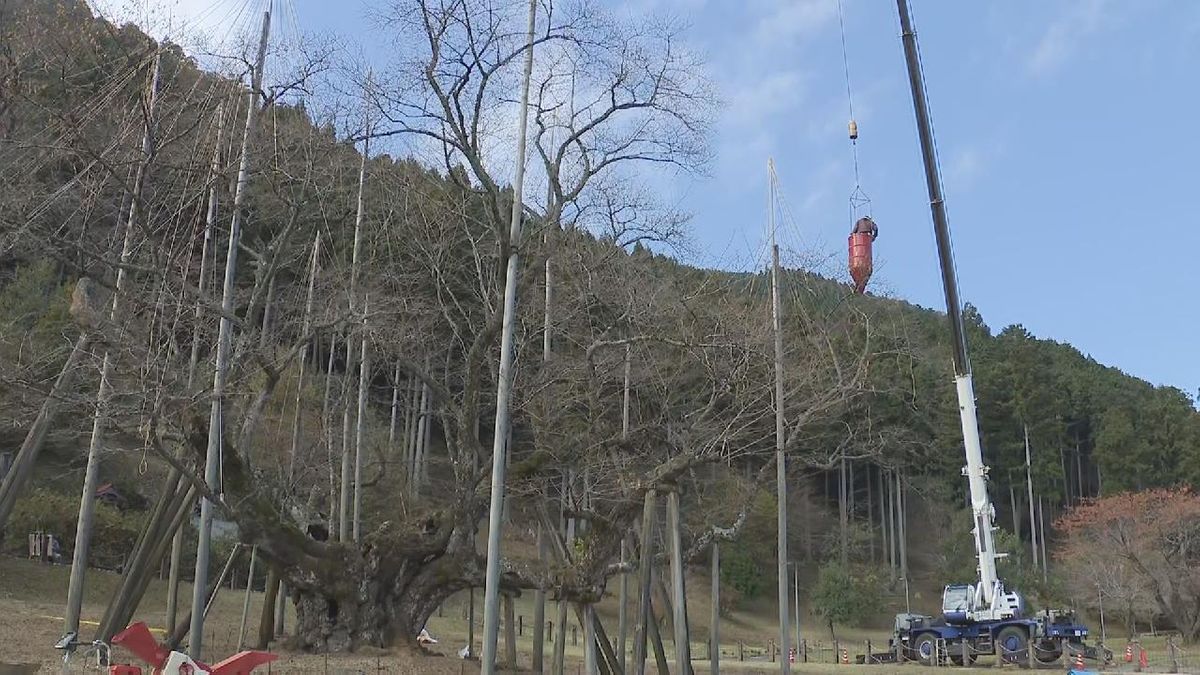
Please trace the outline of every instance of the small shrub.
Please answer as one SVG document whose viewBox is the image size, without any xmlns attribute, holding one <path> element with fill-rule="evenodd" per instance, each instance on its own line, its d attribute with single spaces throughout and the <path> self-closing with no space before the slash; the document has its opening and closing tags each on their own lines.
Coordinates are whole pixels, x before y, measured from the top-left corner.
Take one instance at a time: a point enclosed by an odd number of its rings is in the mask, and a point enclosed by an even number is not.
<svg viewBox="0 0 1200 675">
<path fill-rule="evenodd" d="M 24 554 L 26 550 L 26 534 L 37 531 L 48 532 L 57 537 L 62 545 L 62 556 L 68 560 L 72 557 L 79 507 L 78 498 L 36 488 L 16 503 L 6 528 L 4 546 L 11 552 Z M 116 570 L 121 567 L 136 543 L 142 524 L 138 515 L 125 513 L 100 502 L 96 507 L 93 534 L 89 554 L 89 566 Z"/>
<path fill-rule="evenodd" d="M 765 572 L 762 565 L 764 561 L 753 556 L 740 547 L 722 547 L 721 577 L 724 582 L 737 591 L 741 598 L 751 599 L 756 597 L 762 592 L 764 585 Z"/>
<path fill-rule="evenodd" d="M 881 580 L 876 571 L 864 568 L 856 569 L 830 562 L 820 569 L 817 582 L 812 595 L 813 610 L 831 624 L 848 625 L 859 624 L 881 611 L 882 593 Z"/>
</svg>

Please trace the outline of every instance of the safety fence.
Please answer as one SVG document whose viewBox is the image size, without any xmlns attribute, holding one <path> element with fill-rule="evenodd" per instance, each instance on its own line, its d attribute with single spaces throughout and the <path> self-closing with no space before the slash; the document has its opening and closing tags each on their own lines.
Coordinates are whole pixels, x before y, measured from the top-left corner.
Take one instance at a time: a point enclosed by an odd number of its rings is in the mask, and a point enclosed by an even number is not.
<svg viewBox="0 0 1200 675">
<path fill-rule="evenodd" d="M 1179 634 L 1142 634 L 1121 643 L 1114 643 L 1110 648 L 1114 653 L 1114 667 L 1104 669 L 1120 672 L 1165 673 L 1200 673 L 1200 648 L 1185 643 Z"/>
</svg>

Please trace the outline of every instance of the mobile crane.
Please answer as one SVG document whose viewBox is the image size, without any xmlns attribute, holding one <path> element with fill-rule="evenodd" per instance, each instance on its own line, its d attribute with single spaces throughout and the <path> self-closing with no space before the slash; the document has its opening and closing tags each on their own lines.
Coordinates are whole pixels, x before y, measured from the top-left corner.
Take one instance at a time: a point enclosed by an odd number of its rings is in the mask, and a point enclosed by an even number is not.
<svg viewBox="0 0 1200 675">
<path fill-rule="evenodd" d="M 988 469 L 983 462 L 971 369 L 942 188 L 917 45 L 907 0 L 897 0 L 904 50 L 929 195 L 947 311 L 951 327 L 955 380 L 966 459 L 963 475 L 967 478 L 974 524 L 973 532 L 978 562 L 978 581 L 974 584 L 945 586 L 942 601 L 942 618 L 905 613 L 896 616 L 892 645 L 894 657 L 935 665 L 946 659 L 958 665 L 970 665 L 979 654 L 998 654 L 1003 661 L 1024 665 L 1053 663 L 1065 654 L 1111 662 L 1111 651 L 1083 644 L 1089 630 L 1069 611 L 1050 610 L 1028 617 L 1023 597 L 1017 592 L 1006 588 L 997 575 L 997 560 L 1006 555 L 995 550 L 993 519 L 996 514 L 987 492 Z"/>
</svg>

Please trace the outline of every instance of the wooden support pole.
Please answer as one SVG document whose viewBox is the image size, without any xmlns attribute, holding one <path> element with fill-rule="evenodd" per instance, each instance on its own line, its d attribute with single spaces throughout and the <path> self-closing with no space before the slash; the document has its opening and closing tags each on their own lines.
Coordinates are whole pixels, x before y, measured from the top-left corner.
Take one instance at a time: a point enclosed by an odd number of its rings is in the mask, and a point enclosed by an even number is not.
<svg viewBox="0 0 1200 675">
<path fill-rule="evenodd" d="M 235 652 L 241 652 L 245 644 L 246 630 L 249 614 L 250 602 L 257 556 L 257 546 L 252 548 L 248 574 L 245 587 L 241 620 L 239 631 L 239 635 Z"/>
<path fill-rule="evenodd" d="M 93 415 L 93 424 L 80 500 L 64 624 L 64 633 L 78 633 L 84 593 L 84 583 L 91 541 L 101 458 L 102 435 L 107 424 L 112 388 L 110 377 L 113 356 L 106 347 L 102 360 L 99 385 Z M 142 157 L 136 170 L 129 213 L 125 223 L 124 232 L 109 320 L 114 325 L 124 320 L 122 302 L 125 290 L 126 267 L 133 252 L 133 237 L 143 210 L 142 197 L 145 179 L 154 154 L 154 118 L 160 73 L 161 57 L 161 52 L 155 56 L 147 100 L 147 114 L 142 145 Z"/>
<path fill-rule="evenodd" d="M 259 621 L 258 638 L 254 649 L 267 650 L 271 641 L 280 632 L 273 609 L 278 604 L 276 599 L 282 597 L 282 580 L 275 565 L 269 565 L 264 590 L 264 602 Z"/>
<path fill-rule="evenodd" d="M 674 640 L 675 644 L 676 667 L 679 673 L 685 675 L 689 672 L 691 660 L 690 645 L 690 635 L 686 605 L 685 578 L 684 562 L 682 556 L 680 501 L 678 490 L 672 490 L 667 496 L 668 525 L 670 532 L 670 547 Z"/>
<path fill-rule="evenodd" d="M 651 601 L 649 628 L 649 636 L 654 652 L 658 673 L 664 673 L 669 675 L 670 671 L 669 663 L 666 656 L 664 645 L 658 623 L 654 618 L 652 602 Z"/>
<path fill-rule="evenodd" d="M 639 581 L 639 608 L 637 617 L 638 627 L 634 648 L 634 668 L 637 675 L 645 675 L 645 663 L 647 655 L 647 642 L 649 635 L 649 626 L 653 621 L 651 602 L 653 558 L 653 548 L 652 544 L 656 496 L 655 490 L 650 490 L 645 494 L 639 553 L 640 558 Z"/>
<path fill-rule="evenodd" d="M 250 171 L 250 151 L 257 120 L 258 98 L 261 94 L 271 16 L 269 9 L 264 13 L 256 63 L 252 77 L 252 84 L 247 96 L 248 106 L 239 167 L 237 174 L 222 294 L 222 316 L 219 322 L 217 353 L 211 404 L 205 467 L 205 483 L 213 490 L 220 492 L 221 449 L 225 425 L 223 402 L 232 346 L 233 321 L 228 317 L 233 314 L 236 271 L 244 204 L 248 187 Z M 203 627 L 205 616 L 199 604 L 206 587 L 211 541 L 211 528 L 214 505 L 208 498 L 201 499 L 201 514 L 194 579 L 195 579 L 190 631 L 189 655 L 196 660 L 202 660 Z"/>
<path fill-rule="evenodd" d="M 1031 466 L 1031 453 L 1028 432 L 1028 428 L 1025 426 L 1025 462 L 1027 489 L 1027 495 L 1029 503 L 1029 510 L 1032 552 L 1033 556 L 1034 569 L 1041 567 L 1041 561 L 1039 557 L 1038 541 L 1039 529 L 1035 515 L 1035 508 Z"/>
<path fill-rule="evenodd" d="M 625 670 L 627 665 L 626 650 L 628 602 L 628 573 L 622 570 L 619 580 L 618 607 L 618 634 L 616 650 L 621 670 Z M 623 566 L 629 563 L 628 547 L 628 537 L 622 536 L 620 548 L 620 561 Z"/>
<path fill-rule="evenodd" d="M 508 594 L 503 594 L 502 599 L 504 612 L 505 634 L 505 645 L 506 647 L 505 658 L 508 667 L 515 670 L 517 667 L 517 655 L 516 632 L 514 603 L 512 595 Z"/>
<path fill-rule="evenodd" d="M 369 337 L 368 330 L 368 312 L 369 300 L 364 294 L 362 321 L 362 334 L 360 356 L 354 460 L 353 484 L 352 525 L 352 539 L 356 542 L 360 541 L 361 531 L 362 478 L 363 461 L 366 427 L 367 408 L 370 380 L 370 360 L 368 350 Z"/>
<path fill-rule="evenodd" d="M 345 342 L 346 366 L 342 381 L 342 431 L 338 502 L 337 506 L 338 524 L 336 540 L 343 543 L 351 541 L 351 515 L 350 511 L 353 492 L 352 482 L 353 460 L 353 444 L 351 432 L 351 420 L 350 405 L 354 390 L 353 385 L 355 374 L 354 339 L 353 330 L 348 330 Z"/>
<path fill-rule="evenodd" d="M 711 553 L 711 596 L 710 643 L 709 655 L 711 675 L 720 675 L 720 562 L 719 543 L 713 542 Z"/>
<path fill-rule="evenodd" d="M 534 609 L 533 644 L 532 669 L 535 673 L 542 673 L 544 666 L 545 634 L 545 613 L 546 593 L 544 589 L 539 587 L 535 592 Z M 543 526 L 539 523 L 537 532 L 538 561 L 544 565 L 547 563 L 545 533 Z"/>
</svg>

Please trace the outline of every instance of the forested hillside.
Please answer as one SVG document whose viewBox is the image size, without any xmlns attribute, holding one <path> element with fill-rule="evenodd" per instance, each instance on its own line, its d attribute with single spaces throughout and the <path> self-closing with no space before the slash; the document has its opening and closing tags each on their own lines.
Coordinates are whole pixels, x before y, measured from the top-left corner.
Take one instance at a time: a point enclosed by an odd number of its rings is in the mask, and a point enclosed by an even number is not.
<svg viewBox="0 0 1200 675">
<path fill-rule="evenodd" d="M 746 597 L 774 586 L 774 421 L 769 282 L 762 272 L 697 269 L 670 257 L 687 218 L 655 201 L 636 176 L 664 162 L 686 171 L 703 167 L 713 95 L 700 64 L 664 45 L 670 36 L 601 16 L 569 16 L 539 29 L 546 45 L 569 43 L 583 56 L 545 68 L 531 113 L 531 170 L 542 182 L 525 201 L 523 241 L 509 239 L 510 178 L 484 151 L 489 120 L 509 111 L 517 49 L 503 17 L 487 16 L 480 33 L 464 30 L 449 8 L 435 41 L 410 22 L 395 21 L 438 45 L 412 73 L 399 69 L 361 82 L 375 144 L 416 135 L 444 149 L 444 166 L 362 149 L 367 128 L 358 114 L 315 118 L 302 101 L 321 97 L 309 82 L 248 93 L 248 84 L 204 72 L 176 46 L 155 44 L 134 26 L 112 27 L 75 0 L 30 0 L 0 6 L 0 453 L 33 458 L 27 484 L 11 469 L 0 496 L 0 526 L 7 551 L 24 545 L 25 530 L 54 522 L 71 553 L 78 496 L 88 466 L 125 496 L 124 511 L 101 507 L 91 561 L 116 568 L 146 525 L 156 522 L 145 559 L 160 560 L 170 552 L 167 512 L 188 510 L 202 491 L 205 453 L 215 443 L 222 457 L 217 515 L 235 521 L 297 605 L 297 644 L 316 651 L 410 641 L 442 599 L 484 581 L 476 537 L 487 511 L 505 262 L 514 244 L 521 253 L 507 541 L 522 542 L 568 518 L 581 522 L 576 544 L 541 561 L 533 546 L 515 546 L 504 567 L 504 585 L 586 603 L 614 590 L 623 540 L 640 525 L 646 495 L 680 494 L 688 554 L 698 561 L 712 540 L 732 536 L 744 544 L 726 555 L 725 582 Z M 903 567 L 935 582 L 974 573 L 965 529 L 961 439 L 944 315 L 891 298 L 853 296 L 846 285 L 791 268 L 782 279 L 792 552 L 811 574 L 826 561 L 850 562 L 860 577 L 896 578 Z M 1200 418 L 1190 393 L 1149 384 L 1017 325 L 995 330 L 968 306 L 969 340 L 993 499 L 1009 546 L 1031 542 L 1025 455 L 1030 450 L 1032 490 L 1054 545 L 1053 521 L 1067 506 L 1104 494 L 1200 482 Z M 248 101 L 257 108 L 257 128 L 249 136 L 240 239 L 229 245 Z M 210 408 L 222 320 L 229 335 L 227 384 L 210 437 Z M 568 84 L 583 91 L 611 91 L 564 115 L 555 101 Z M 316 73 L 335 68 L 337 54 L 319 54 L 299 70 Z M 1026 550 L 1013 559 L 1008 573 L 1035 576 Z M 111 625 L 132 614 L 133 589 Z M 1041 591 L 1069 594 L 1050 580 Z M 53 514 L 33 502 L 63 504 Z"/>
</svg>

